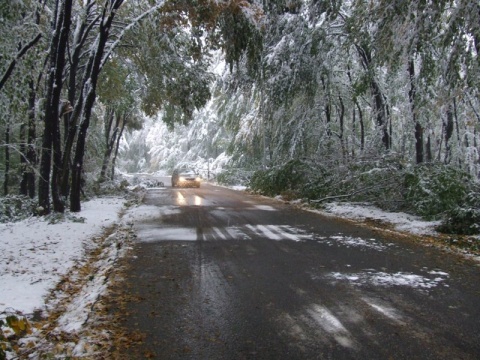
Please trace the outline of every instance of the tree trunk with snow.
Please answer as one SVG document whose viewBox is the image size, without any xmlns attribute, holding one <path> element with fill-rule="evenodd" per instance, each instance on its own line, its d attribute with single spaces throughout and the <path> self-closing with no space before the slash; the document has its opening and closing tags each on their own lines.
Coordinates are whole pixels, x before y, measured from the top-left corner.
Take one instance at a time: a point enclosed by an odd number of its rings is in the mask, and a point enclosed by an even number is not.
<svg viewBox="0 0 480 360">
<path fill-rule="evenodd" d="M 413 122 L 415 125 L 415 141 L 416 157 L 416 163 L 419 164 L 424 162 L 424 155 L 423 132 L 423 128 L 417 118 L 416 101 L 415 73 L 415 67 L 413 59 L 409 59 L 408 64 L 408 69 L 410 86 L 409 93 L 410 108 L 411 108 Z"/>
<path fill-rule="evenodd" d="M 104 59 L 105 49 L 113 21 L 117 12 L 124 0 L 110 0 L 104 5 L 102 16 L 99 23 L 99 33 L 96 42 L 96 47 L 92 53 L 86 71 L 85 81 L 83 85 L 83 90 L 86 95 L 82 113 L 83 115 L 79 130 L 75 152 L 72 169 L 72 180 L 70 196 L 70 210 L 78 213 L 81 209 L 81 198 L 83 165 L 85 153 L 86 139 L 87 133 L 90 123 L 92 109 L 96 99 L 96 90 L 98 79 Z"/>
<path fill-rule="evenodd" d="M 115 114 L 115 111 L 112 109 L 108 109 L 105 118 L 105 150 L 104 152 L 102 166 L 98 182 L 102 182 L 106 180 L 106 175 L 109 162 L 110 162 L 112 153 L 116 143 L 116 139 L 120 130 L 119 125 L 122 120 L 123 114 Z M 115 121 L 115 127 L 114 124 L 114 119 Z"/>
<path fill-rule="evenodd" d="M 59 151 L 59 143 L 60 101 L 63 84 L 63 74 L 65 66 L 65 58 L 71 22 L 72 0 L 66 0 L 64 1 L 57 1 L 57 7 L 56 18 L 54 26 L 54 33 L 50 48 L 50 61 L 44 119 L 45 126 L 43 135 L 39 185 L 39 206 L 43 209 L 42 214 L 47 214 L 51 211 L 50 204 L 50 183 L 52 187 L 52 194 L 54 210 L 60 212 L 64 212 L 64 205 L 61 199 L 58 186 L 58 175 L 61 165 L 61 154 Z M 52 171 L 52 153 L 53 155 L 53 174 Z"/>
<path fill-rule="evenodd" d="M 35 172 L 34 172 L 37 161 L 35 146 L 36 136 L 36 115 L 35 111 L 36 93 L 35 85 L 33 80 L 29 80 L 28 112 L 28 117 L 23 130 L 23 134 L 24 150 L 21 155 L 22 171 L 22 178 L 20 186 L 20 194 L 34 198 L 35 194 Z"/>
<path fill-rule="evenodd" d="M 119 149 L 122 136 L 126 125 L 126 120 L 128 119 L 124 119 L 124 120 L 121 124 L 120 130 L 117 137 L 116 141 L 115 150 L 112 160 L 111 165 L 111 169 L 110 178 L 113 182 L 114 179 L 115 171 L 116 158 L 117 159 Z"/>
</svg>

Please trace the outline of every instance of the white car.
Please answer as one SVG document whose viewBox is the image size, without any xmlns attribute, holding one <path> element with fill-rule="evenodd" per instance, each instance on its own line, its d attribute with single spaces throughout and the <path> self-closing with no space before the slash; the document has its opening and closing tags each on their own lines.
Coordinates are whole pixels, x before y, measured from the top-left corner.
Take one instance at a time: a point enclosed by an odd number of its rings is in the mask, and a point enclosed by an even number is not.
<svg viewBox="0 0 480 360">
<path fill-rule="evenodd" d="M 192 170 L 181 170 L 175 169 L 172 174 L 172 187 L 195 187 L 200 188 L 201 179 L 199 175 Z"/>
</svg>

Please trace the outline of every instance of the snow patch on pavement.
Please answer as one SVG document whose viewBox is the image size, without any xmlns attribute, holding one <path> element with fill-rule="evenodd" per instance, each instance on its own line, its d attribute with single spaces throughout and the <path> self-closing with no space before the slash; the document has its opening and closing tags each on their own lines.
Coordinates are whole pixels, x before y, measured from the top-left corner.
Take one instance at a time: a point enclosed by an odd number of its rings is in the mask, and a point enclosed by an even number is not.
<svg viewBox="0 0 480 360">
<path fill-rule="evenodd" d="M 267 205 L 255 205 L 252 207 L 256 210 L 267 211 L 278 211 L 277 209 L 271 206 Z"/>
<path fill-rule="evenodd" d="M 197 230 L 194 228 L 162 228 L 155 225 L 148 226 L 144 225 L 135 226 L 138 238 L 143 242 L 171 241 L 197 241 Z"/>
<path fill-rule="evenodd" d="M 144 221 L 153 220 L 163 216 L 166 216 L 180 214 L 181 210 L 179 206 L 172 206 L 174 205 L 164 206 L 160 207 L 151 205 L 142 205 L 131 209 L 124 215 L 123 219 L 127 222 L 133 222 L 141 220 Z"/>
<path fill-rule="evenodd" d="M 441 283 L 445 281 L 448 277 L 448 273 L 436 274 L 434 275 L 440 275 L 433 278 L 406 272 L 389 273 L 373 270 L 365 270 L 364 272 L 356 273 L 346 273 L 334 272 L 328 275 L 327 278 L 340 281 L 347 281 L 355 285 L 366 285 L 370 284 L 376 286 L 388 287 L 401 286 L 422 289 L 430 289 L 436 287 Z"/>
<path fill-rule="evenodd" d="M 345 246 L 348 248 L 352 247 L 356 248 L 358 247 L 362 248 L 367 248 L 379 251 L 383 251 L 390 247 L 395 245 L 390 243 L 388 244 L 383 244 L 374 238 L 366 239 L 358 237 L 354 237 L 339 235 L 334 236 L 326 237 L 317 237 L 320 243 L 325 243 L 331 246 L 335 244 Z"/>
</svg>

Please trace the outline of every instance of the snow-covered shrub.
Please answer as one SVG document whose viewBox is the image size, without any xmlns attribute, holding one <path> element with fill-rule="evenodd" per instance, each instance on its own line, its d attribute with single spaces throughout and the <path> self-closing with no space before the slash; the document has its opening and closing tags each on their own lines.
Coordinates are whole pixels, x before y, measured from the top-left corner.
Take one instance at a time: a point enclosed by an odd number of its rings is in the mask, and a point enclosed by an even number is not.
<svg viewBox="0 0 480 360">
<path fill-rule="evenodd" d="M 305 172 L 304 182 L 299 190 L 302 198 L 313 200 L 317 200 L 334 194 L 334 189 L 333 182 L 335 182 L 335 177 L 326 169 L 322 166 L 316 165 L 318 166 L 311 166 L 306 169 Z"/>
<path fill-rule="evenodd" d="M 252 176 L 253 172 L 248 170 L 231 168 L 233 169 L 226 169 L 216 175 L 215 179 L 219 184 L 224 185 L 248 185 Z"/>
<path fill-rule="evenodd" d="M 302 197 L 310 199 L 314 203 L 322 203 L 328 201 L 368 202 L 386 210 L 399 210 L 402 205 L 402 186 L 403 177 L 402 166 L 399 160 L 393 159 L 386 160 L 384 159 L 359 159 L 358 161 L 345 164 L 337 164 L 330 166 L 317 164 L 309 168 L 309 174 L 303 188 L 301 189 Z"/>
<path fill-rule="evenodd" d="M 265 170 L 261 170 L 254 173 L 250 181 L 249 187 L 254 191 L 269 196 L 279 195 L 286 191 L 292 192 L 293 191 L 297 191 L 302 188 L 305 181 L 305 172 L 306 168 L 305 164 L 298 160 L 292 160 L 283 165 Z"/>
<path fill-rule="evenodd" d="M 8 196 L 0 198 L 0 223 L 19 221 L 27 218 L 35 214 L 38 203 L 36 199 L 32 199 L 26 196 L 16 195 L 8 195 Z"/>
<path fill-rule="evenodd" d="M 469 175 L 452 167 L 441 164 L 424 164 L 426 165 L 417 166 L 405 174 L 405 198 L 407 207 L 417 214 L 428 219 L 439 219 L 446 211 L 451 211 L 463 203 L 468 193 L 467 190 L 472 181 Z"/>
<path fill-rule="evenodd" d="M 294 160 L 288 162 L 284 165 L 263 171 L 257 171 L 252 178 L 249 186 L 256 192 L 269 196 L 281 195 L 287 191 L 290 197 L 296 194 L 297 198 L 307 199 L 318 204 L 331 200 L 340 201 L 370 202 L 384 209 L 398 210 L 402 203 L 402 186 L 403 177 L 400 163 L 392 162 L 381 160 L 362 161 L 348 164 L 333 164 Z"/>
<path fill-rule="evenodd" d="M 397 211 L 403 208 L 403 189 L 402 185 L 404 174 L 404 168 L 400 159 L 395 158 L 387 159 L 383 159 L 354 163 L 349 166 L 349 175 L 347 193 L 351 195 L 349 201 L 366 202 L 373 204 L 385 210 L 393 211 Z"/>
<path fill-rule="evenodd" d="M 91 183 L 91 189 L 96 196 L 115 195 L 122 195 L 127 191 L 127 187 L 131 184 L 125 179 L 117 179 L 115 180 L 104 181 L 100 182 L 96 181 Z"/>
<path fill-rule="evenodd" d="M 437 229 L 439 232 L 468 235 L 479 234 L 480 232 L 480 187 L 478 184 L 474 184 L 465 199 L 464 203 L 458 205 L 452 209 L 446 212 L 445 217 L 441 225 Z"/>
</svg>

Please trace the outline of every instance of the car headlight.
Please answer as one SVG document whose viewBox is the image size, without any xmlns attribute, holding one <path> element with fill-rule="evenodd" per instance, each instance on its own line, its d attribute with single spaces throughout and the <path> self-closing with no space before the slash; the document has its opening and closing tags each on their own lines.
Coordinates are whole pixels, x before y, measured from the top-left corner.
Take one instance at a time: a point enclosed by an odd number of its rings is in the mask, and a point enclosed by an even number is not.
<svg viewBox="0 0 480 360">
<path fill-rule="evenodd" d="M 195 181 L 196 180 L 198 182 L 202 181 L 201 180 L 201 178 L 200 177 L 196 177 Z"/>
<path fill-rule="evenodd" d="M 179 177 L 179 181 L 183 181 L 181 182 L 185 181 L 185 178 L 181 176 Z"/>
</svg>

